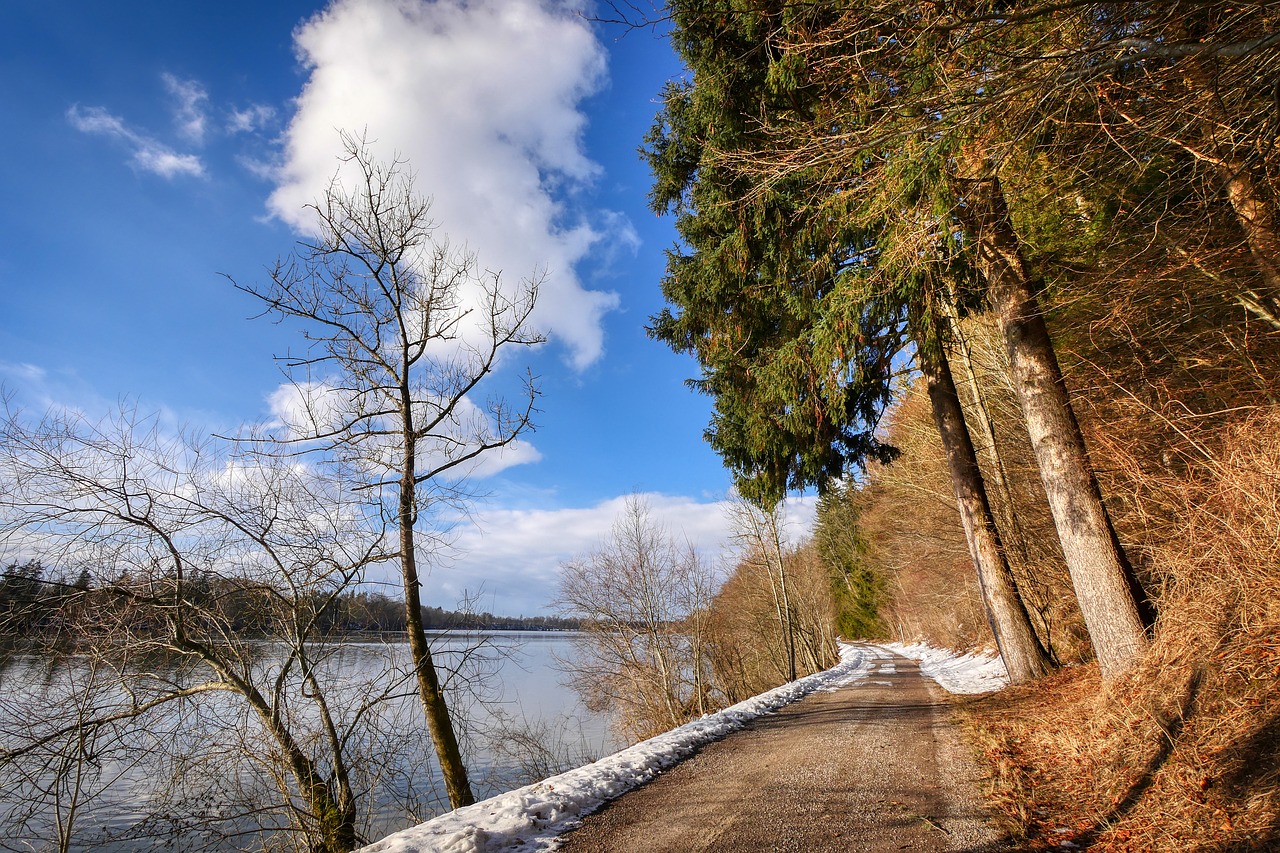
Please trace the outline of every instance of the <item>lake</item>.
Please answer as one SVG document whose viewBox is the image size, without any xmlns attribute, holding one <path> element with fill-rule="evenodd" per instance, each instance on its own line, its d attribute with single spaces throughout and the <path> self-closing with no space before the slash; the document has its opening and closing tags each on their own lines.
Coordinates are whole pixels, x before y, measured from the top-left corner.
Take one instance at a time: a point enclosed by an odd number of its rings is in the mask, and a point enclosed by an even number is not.
<svg viewBox="0 0 1280 853">
<path fill-rule="evenodd" d="M 260 825 L 279 826 L 278 818 L 265 818 L 259 804 L 278 797 L 270 781 L 271 743 L 251 737 L 255 726 L 236 696 L 216 696 L 179 704 L 136 730 L 114 729 L 87 745 L 73 769 L 53 753 L 41 767 L 0 765 L 0 850 L 56 849 L 57 824 L 73 827 L 71 850 L 257 850 L 272 843 Z M 584 709 L 573 690 L 564 687 L 561 660 L 571 657 L 573 635 L 562 631 L 434 634 L 432 644 L 438 667 L 444 671 L 476 798 L 482 799 L 609 754 L 624 745 L 611 734 L 607 716 Z M 321 677 L 336 713 L 354 721 L 349 750 L 360 758 L 358 785 L 371 793 L 362 800 L 362 829 L 371 840 L 447 810 L 447 802 L 412 684 L 391 691 L 369 712 L 359 710 L 407 672 L 408 648 L 404 643 L 350 642 L 333 646 Z M 20 731 L 23 708 L 34 719 L 73 692 L 60 686 L 84 681 L 86 664 L 71 658 L 55 665 L 35 656 L 18 656 L 0 676 L 0 701 L 7 741 Z M 301 731 L 317 730 L 303 705 L 292 723 Z M 269 665 L 274 647 L 264 643 L 261 655 Z"/>
</svg>

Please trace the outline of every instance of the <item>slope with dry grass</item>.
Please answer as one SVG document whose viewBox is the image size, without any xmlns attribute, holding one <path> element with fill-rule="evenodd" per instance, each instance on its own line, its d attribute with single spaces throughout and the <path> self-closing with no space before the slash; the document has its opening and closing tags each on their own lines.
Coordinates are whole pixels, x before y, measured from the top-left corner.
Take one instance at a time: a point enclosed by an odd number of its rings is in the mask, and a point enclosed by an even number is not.
<svg viewBox="0 0 1280 853">
<path fill-rule="evenodd" d="M 977 430 L 987 481 L 1004 476 L 1008 487 L 991 489 L 999 518 L 1014 529 L 1009 554 L 1044 638 L 1067 666 L 1056 676 L 969 704 L 966 717 L 991 771 L 992 796 L 1025 849 L 1053 849 L 1065 842 L 1096 850 L 1242 851 L 1280 849 L 1280 327 L 1234 299 L 1252 280 L 1229 230 L 1204 219 L 1197 243 L 1171 223 L 1164 240 L 1122 257 L 1119 249 L 1054 293 L 1052 324 L 1097 471 L 1122 540 L 1158 613 L 1150 649 L 1135 670 L 1105 682 L 1090 663 L 1067 579 L 1051 544 L 1053 532 L 1040 508 L 1035 474 L 1007 390 L 1000 350 L 983 318 L 970 318 L 962 327 L 975 375 L 966 402 L 972 425 L 981 423 L 980 402 L 992 419 L 994 442 Z M 925 512 L 913 491 L 941 476 L 922 410 L 908 398 L 895 415 L 890 435 L 904 446 L 903 468 L 874 471 L 864 490 L 875 553 L 897 555 L 881 564 L 898 593 L 890 605 L 900 622 L 929 621 L 934 640 L 957 646 L 990 642 L 980 633 L 946 629 L 970 611 L 967 594 L 958 596 L 950 619 L 933 611 L 934 598 L 917 586 L 943 584 L 953 591 L 971 584 L 954 515 Z M 949 542 L 948 575 L 937 577 L 941 547 L 920 548 L 929 539 Z"/>
<path fill-rule="evenodd" d="M 1056 846 L 1064 840 L 1101 850 L 1270 850 L 1280 846 L 1280 411 L 1252 416 L 1228 431 L 1205 464 L 1189 471 L 1183 482 L 1181 525 L 1154 556 L 1170 569 L 1171 579 L 1160 597 L 1161 617 L 1152 648 L 1139 667 L 1123 678 L 1102 683 L 1092 665 L 1069 670 L 1048 681 L 1010 690 L 969 707 L 969 719 L 993 771 L 992 792 L 1013 827 L 1027 838 L 1030 849 Z"/>
</svg>

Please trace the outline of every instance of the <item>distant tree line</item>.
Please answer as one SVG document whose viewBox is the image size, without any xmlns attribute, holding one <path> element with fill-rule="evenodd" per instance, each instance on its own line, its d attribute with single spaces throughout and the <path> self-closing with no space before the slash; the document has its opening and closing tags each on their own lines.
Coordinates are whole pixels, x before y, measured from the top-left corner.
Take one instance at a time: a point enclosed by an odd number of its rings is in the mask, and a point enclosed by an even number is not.
<svg viewBox="0 0 1280 853">
<path fill-rule="evenodd" d="M 129 578 L 125 572 L 119 584 L 108 582 L 91 587 L 90 573 L 84 569 L 72 576 L 45 568 L 39 561 L 11 562 L 0 575 L 0 651 L 63 649 L 76 622 L 126 594 Z M 325 607 L 316 622 L 316 631 L 335 638 L 395 635 L 406 632 L 403 601 L 378 591 L 352 590 L 340 594 L 330 606 Z M 216 603 L 230 630 L 247 638 L 269 635 L 270 618 L 263 603 L 269 594 L 256 584 L 207 572 L 195 572 L 185 580 L 186 594 L 197 602 Z M 504 616 L 491 613 L 426 606 L 422 608 L 422 621 L 427 630 L 520 631 L 579 630 L 582 620 L 556 615 L 534 616 Z M 134 629 L 145 630 L 146 625 L 135 625 Z"/>
</svg>

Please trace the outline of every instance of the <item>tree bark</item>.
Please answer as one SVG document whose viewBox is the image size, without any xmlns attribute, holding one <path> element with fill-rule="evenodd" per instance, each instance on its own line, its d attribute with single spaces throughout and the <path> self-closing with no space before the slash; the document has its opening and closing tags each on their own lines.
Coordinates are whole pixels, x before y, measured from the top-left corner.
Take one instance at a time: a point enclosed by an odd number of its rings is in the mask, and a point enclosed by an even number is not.
<svg viewBox="0 0 1280 853">
<path fill-rule="evenodd" d="M 1277 233 L 1275 219 L 1271 206 L 1258 191 L 1248 165 L 1242 162 L 1235 162 L 1228 160 L 1218 169 L 1224 179 L 1226 193 L 1247 240 L 1251 254 L 1267 288 L 1273 294 L 1280 295 L 1280 237 Z"/>
<path fill-rule="evenodd" d="M 1026 565 L 1030 557 L 1025 531 L 1021 523 L 996 429 L 980 382 L 974 368 L 972 351 L 959 326 L 959 319 L 953 303 L 954 296 L 948 293 L 948 298 L 942 306 L 956 346 L 955 352 L 962 362 L 966 383 L 973 401 L 972 409 L 979 422 L 979 433 L 989 448 L 991 477 L 998 501 L 992 510 L 999 530 L 1003 530 L 1002 542 L 1005 547 L 1006 558 L 1011 552 Z M 1055 668 L 1060 664 L 1054 644 L 1054 629 L 1048 613 L 1042 586 L 1032 599 L 1020 593 L 1024 605 L 1030 605 L 1029 614 L 1046 651 Z M 956 374 L 952 371 L 952 381 L 956 382 Z M 1036 581 L 1033 574 L 1028 580 Z M 965 404 L 962 398 L 962 411 Z"/>
<path fill-rule="evenodd" d="M 782 607 L 786 617 L 784 626 L 787 648 L 789 681 L 795 681 L 797 677 L 796 656 L 793 615 L 790 605 L 784 556 L 775 534 L 774 544 L 779 567 L 779 580 L 782 599 Z"/>
<path fill-rule="evenodd" d="M 1036 634 L 1004 552 L 992 514 L 974 447 L 966 424 L 958 395 L 941 347 L 920 345 L 917 352 L 920 369 L 924 377 L 935 420 L 946 456 L 966 538 L 981 588 L 986 614 L 1011 682 L 1015 684 L 1032 680 L 1053 670 L 1053 664 Z"/>
<path fill-rule="evenodd" d="M 998 177 L 988 172 L 980 153 L 969 150 L 962 164 L 968 173 L 959 184 L 960 213 L 976 251 L 977 265 L 987 284 L 990 302 L 998 317 L 1007 351 L 1014 388 L 1019 400 L 1068 569 L 1102 674 L 1108 678 L 1129 669 L 1146 648 L 1147 639 L 1139 604 L 1141 592 L 1109 518 L 1038 302 L 1035 286 L 1010 219 Z"/>
<path fill-rule="evenodd" d="M 406 629 L 420 696 L 441 769 L 451 807 L 458 808 L 475 802 L 446 700 L 426 636 L 422 618 L 421 583 L 417 568 L 414 529 L 417 521 L 415 463 L 416 443 L 412 437 L 411 402 L 405 402 L 403 415 L 410 425 L 404 436 L 405 450 L 398 506 L 399 541 L 406 609 Z"/>
</svg>

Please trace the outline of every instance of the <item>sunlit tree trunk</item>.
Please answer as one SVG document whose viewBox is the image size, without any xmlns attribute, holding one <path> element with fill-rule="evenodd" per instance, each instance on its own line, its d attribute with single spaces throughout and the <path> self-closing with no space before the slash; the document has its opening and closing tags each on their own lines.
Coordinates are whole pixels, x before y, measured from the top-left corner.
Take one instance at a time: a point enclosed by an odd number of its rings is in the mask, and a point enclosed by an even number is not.
<svg viewBox="0 0 1280 853">
<path fill-rule="evenodd" d="M 919 346 L 917 356 L 947 460 L 966 539 L 977 574 L 987 617 L 1012 684 L 1030 681 L 1051 671 L 1053 666 L 1033 627 L 1004 552 L 990 507 L 976 454 L 944 352 L 939 344 Z"/>
<path fill-rule="evenodd" d="M 1223 162 L 1218 170 L 1224 181 L 1226 194 L 1248 243 L 1251 254 L 1266 286 L 1272 295 L 1280 297 L 1280 236 L 1277 232 L 1273 207 L 1259 191 L 1249 166 L 1242 161 L 1230 159 Z"/>
<path fill-rule="evenodd" d="M 1138 602 L 1140 591 L 1109 518 L 1059 366 L 1018 237 L 1014 232 L 998 177 L 988 172 L 980 152 L 967 150 L 961 180 L 956 183 L 963 203 L 959 208 L 976 251 L 977 264 L 986 281 L 990 303 L 999 320 L 1009 360 L 1014 390 L 1019 400 L 1068 569 L 1103 676 L 1115 676 L 1131 666 L 1148 645 Z"/>
</svg>

